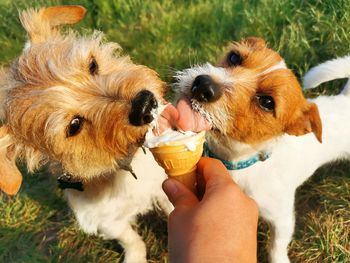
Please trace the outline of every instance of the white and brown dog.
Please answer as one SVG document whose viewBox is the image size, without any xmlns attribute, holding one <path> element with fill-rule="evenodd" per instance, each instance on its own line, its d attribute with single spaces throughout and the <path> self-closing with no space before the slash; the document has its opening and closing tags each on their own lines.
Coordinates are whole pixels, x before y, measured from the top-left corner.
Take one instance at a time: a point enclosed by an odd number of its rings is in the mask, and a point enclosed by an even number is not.
<svg viewBox="0 0 350 263">
<path fill-rule="evenodd" d="M 28 169 L 32 171 L 46 163 L 54 163 L 63 176 L 60 180 L 63 187 L 76 187 L 64 191 L 82 229 L 89 234 L 98 234 L 106 238 L 119 240 L 125 250 L 125 262 L 133 263 L 146 262 L 146 247 L 141 238 L 133 228 L 137 215 L 150 211 L 156 203 L 169 212 L 172 207 L 161 188 L 161 184 L 166 177 L 163 169 L 158 166 L 150 153 L 145 155 L 140 148 L 152 121 L 157 116 L 157 110 L 162 103 L 165 85 L 154 71 L 144 66 L 134 64 L 129 57 L 120 55 L 118 44 L 103 41 L 103 33 L 97 32 L 88 36 L 82 36 L 72 30 L 63 35 L 58 28 L 62 25 L 78 23 L 84 16 L 86 10 L 80 6 L 60 6 L 24 11 L 21 15 L 21 22 L 28 34 L 29 38 L 22 53 L 1 76 L 0 102 L 3 124 L 0 128 L 0 189 L 10 194 L 16 194 L 21 182 L 21 175 L 15 164 L 16 158 L 26 162 Z M 134 179 L 130 172 L 137 175 L 138 179 Z"/>
<path fill-rule="evenodd" d="M 287 247 L 292 238 L 295 223 L 294 208 L 295 191 L 317 168 L 326 163 L 341 158 L 348 158 L 350 151 L 350 99 L 348 95 L 341 95 L 329 97 L 320 97 L 308 102 L 304 97 L 301 88 L 295 76 L 286 66 L 282 58 L 274 51 L 267 47 L 264 40 L 257 38 L 247 38 L 230 46 L 227 53 L 217 66 L 207 64 L 190 68 L 180 72 L 176 75 L 182 97 L 180 110 L 180 119 L 189 112 L 188 108 L 192 106 L 197 112 L 193 119 L 198 119 L 199 113 L 213 126 L 207 133 L 206 154 L 222 160 L 242 189 L 258 203 L 260 215 L 271 224 L 272 239 L 269 251 L 271 262 L 280 263 L 289 262 Z M 306 76 L 306 84 L 313 76 L 317 80 L 320 69 L 316 69 Z M 180 121 L 184 130 L 197 130 L 196 125 L 189 127 L 186 121 Z M 192 103 L 182 103 L 187 100 Z"/>
</svg>

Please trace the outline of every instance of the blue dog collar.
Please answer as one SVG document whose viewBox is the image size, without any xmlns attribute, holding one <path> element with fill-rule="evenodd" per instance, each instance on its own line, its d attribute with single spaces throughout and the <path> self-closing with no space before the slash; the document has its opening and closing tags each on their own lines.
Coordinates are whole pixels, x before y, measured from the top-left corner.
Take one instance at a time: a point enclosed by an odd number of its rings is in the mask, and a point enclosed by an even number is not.
<svg viewBox="0 0 350 263">
<path fill-rule="evenodd" d="M 221 158 L 211 151 L 207 143 L 205 141 L 204 146 L 203 155 L 206 156 L 220 160 L 225 166 L 228 170 L 239 170 L 247 168 L 253 165 L 259 161 L 264 161 L 270 157 L 271 156 L 271 152 L 261 152 L 254 155 L 250 158 L 246 160 L 236 161 L 238 162 L 232 162 Z"/>
</svg>

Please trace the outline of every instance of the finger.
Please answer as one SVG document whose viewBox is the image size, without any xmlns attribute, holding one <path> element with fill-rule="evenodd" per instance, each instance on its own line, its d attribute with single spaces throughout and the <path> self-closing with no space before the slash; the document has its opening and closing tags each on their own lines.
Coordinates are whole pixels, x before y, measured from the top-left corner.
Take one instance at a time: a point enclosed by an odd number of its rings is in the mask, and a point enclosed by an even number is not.
<svg viewBox="0 0 350 263">
<path fill-rule="evenodd" d="M 204 181 L 206 186 L 205 187 L 206 191 L 208 191 L 208 189 L 222 185 L 225 185 L 234 183 L 234 182 L 231 177 L 225 166 L 218 160 L 206 157 L 202 157 L 197 165 L 197 170 L 198 176 L 203 178 L 204 179 L 199 179 L 199 181 Z"/>
<path fill-rule="evenodd" d="M 170 178 L 166 180 L 165 180 L 162 185 L 163 189 L 171 203 L 173 204 L 175 208 L 180 206 L 184 206 L 191 207 L 197 204 L 198 200 L 196 196 L 185 186 L 181 183 L 175 180 L 175 179 Z"/>
</svg>

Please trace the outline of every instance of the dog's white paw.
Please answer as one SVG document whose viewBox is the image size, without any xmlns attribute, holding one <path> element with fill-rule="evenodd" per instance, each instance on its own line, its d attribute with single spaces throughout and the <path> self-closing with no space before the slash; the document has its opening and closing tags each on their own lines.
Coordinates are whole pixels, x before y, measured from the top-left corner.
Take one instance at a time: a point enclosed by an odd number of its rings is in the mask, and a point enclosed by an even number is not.
<svg viewBox="0 0 350 263">
<path fill-rule="evenodd" d="M 146 248 L 145 244 L 139 236 L 135 237 L 135 238 L 128 240 L 130 241 L 128 244 L 124 244 L 125 257 L 124 258 L 124 263 L 147 263 L 146 257 Z"/>
<path fill-rule="evenodd" d="M 273 263 L 290 263 L 289 257 L 288 256 L 286 252 L 280 253 L 272 253 L 271 256 L 270 262 Z"/>
<path fill-rule="evenodd" d="M 146 251 L 142 252 L 140 251 L 125 251 L 125 257 L 123 262 L 126 263 L 147 263 L 146 255 Z"/>
</svg>

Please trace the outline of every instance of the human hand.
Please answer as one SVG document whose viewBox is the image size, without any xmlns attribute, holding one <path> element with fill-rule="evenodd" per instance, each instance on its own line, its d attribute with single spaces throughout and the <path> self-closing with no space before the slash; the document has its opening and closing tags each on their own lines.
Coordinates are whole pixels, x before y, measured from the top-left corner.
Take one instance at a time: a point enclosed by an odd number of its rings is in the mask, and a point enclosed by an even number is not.
<svg viewBox="0 0 350 263">
<path fill-rule="evenodd" d="M 173 179 L 167 179 L 163 184 L 163 188 L 169 199 L 175 207 L 174 211 L 170 214 L 168 224 L 168 233 L 169 257 L 171 263 L 222 262 L 256 262 L 257 258 L 257 233 L 258 211 L 256 203 L 250 198 L 245 195 L 233 181 L 228 172 L 220 161 L 203 157 L 198 164 L 197 172 L 199 177 L 203 177 L 205 184 L 205 192 L 202 200 L 200 202 L 195 195 L 182 184 Z"/>
</svg>

